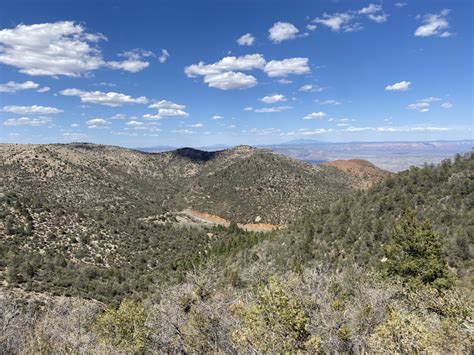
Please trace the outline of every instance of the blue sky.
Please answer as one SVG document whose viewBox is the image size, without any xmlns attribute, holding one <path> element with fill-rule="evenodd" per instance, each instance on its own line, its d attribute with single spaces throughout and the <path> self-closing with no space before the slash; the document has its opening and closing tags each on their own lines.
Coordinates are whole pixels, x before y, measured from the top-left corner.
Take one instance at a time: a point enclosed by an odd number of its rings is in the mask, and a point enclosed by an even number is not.
<svg viewBox="0 0 474 355">
<path fill-rule="evenodd" d="M 323 141 L 398 141 L 473 138 L 473 95 L 472 0 L 331 1 L 50 1 L 8 0 L 0 4 L 0 142 L 40 143 L 82 141 L 137 147 L 160 145 L 269 144 L 301 139 L 313 139 Z"/>
</svg>

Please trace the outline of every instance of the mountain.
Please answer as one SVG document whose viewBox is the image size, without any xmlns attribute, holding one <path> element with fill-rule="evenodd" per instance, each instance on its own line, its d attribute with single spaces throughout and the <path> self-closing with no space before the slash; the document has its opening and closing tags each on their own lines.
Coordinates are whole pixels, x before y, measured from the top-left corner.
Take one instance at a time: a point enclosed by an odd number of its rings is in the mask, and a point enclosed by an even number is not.
<svg viewBox="0 0 474 355">
<path fill-rule="evenodd" d="M 294 160 L 269 151 L 243 146 L 220 151 L 211 152 L 185 148 L 167 152 L 152 154 L 116 147 L 87 144 L 71 144 L 67 145 L 1 145 L 2 171 L 5 183 L 4 189 L 9 192 L 14 191 L 23 195 L 72 207 L 79 207 L 97 211 L 112 210 L 141 217 L 191 208 L 212 213 L 236 222 L 253 223 L 257 217 L 263 223 L 283 224 L 291 220 L 304 210 L 334 201 L 339 197 L 351 191 L 353 182 L 347 175 L 329 167 L 315 166 Z"/>
<path fill-rule="evenodd" d="M 373 164 L 368 161 L 359 159 L 353 159 L 349 160 L 337 160 L 325 163 L 322 163 L 322 165 L 335 167 L 335 168 L 353 176 L 357 181 L 358 186 L 362 188 L 367 188 L 380 181 L 391 174 L 389 171 L 384 170 L 377 167 Z"/>
<path fill-rule="evenodd" d="M 332 167 L 316 166 L 291 159 L 270 151 L 244 146 L 213 152 L 185 148 L 163 153 L 147 153 L 116 147 L 81 143 L 45 145 L 0 145 L 0 175 L 2 179 L 0 225 L 0 259 L 7 262 L 0 265 L 0 277 L 11 285 L 24 285 L 33 290 L 55 290 L 75 289 L 73 293 L 101 299 L 119 299 L 130 292 L 145 292 L 150 285 L 150 280 L 161 282 L 175 278 L 190 267 L 199 254 L 211 246 L 232 240 L 239 246 L 257 242 L 258 238 L 250 237 L 239 240 L 230 229 L 220 229 L 219 224 L 232 227 L 231 221 L 240 223 L 250 230 L 270 230 L 288 223 L 306 211 L 331 203 L 353 190 L 354 182 L 352 178 Z M 96 275 L 85 283 L 83 273 Z M 124 275 L 133 280 L 125 286 L 123 282 Z M 215 220 L 225 222 L 219 223 L 207 223 Z"/>
<path fill-rule="evenodd" d="M 0 242 L 0 308 L 7 317 L 0 317 L 0 325 L 5 330 L 0 345 L 8 353 L 36 353 L 51 349 L 62 352 L 112 353 L 177 352 L 219 353 L 292 352 L 380 353 L 385 352 L 469 353 L 473 258 L 473 154 L 459 155 L 436 166 L 426 166 L 388 175 L 379 182 L 365 189 L 353 189 L 359 176 L 384 174 L 366 162 L 337 162 L 332 166 L 315 166 L 286 158 L 269 151 L 243 146 L 213 153 L 187 148 L 155 155 L 116 147 L 78 144 L 70 145 L 1 145 Z M 225 206 L 243 221 L 259 213 L 270 220 L 284 211 L 289 212 L 285 228 L 257 234 L 209 213 Z M 259 195 L 266 199 L 265 206 L 274 214 L 264 215 L 256 203 Z M 306 203 L 304 194 L 312 194 L 301 213 L 295 203 Z M 291 203 L 279 205 L 288 190 Z M 196 223 L 200 217 L 223 223 Z M 231 201 L 244 206 L 230 206 Z"/>
</svg>

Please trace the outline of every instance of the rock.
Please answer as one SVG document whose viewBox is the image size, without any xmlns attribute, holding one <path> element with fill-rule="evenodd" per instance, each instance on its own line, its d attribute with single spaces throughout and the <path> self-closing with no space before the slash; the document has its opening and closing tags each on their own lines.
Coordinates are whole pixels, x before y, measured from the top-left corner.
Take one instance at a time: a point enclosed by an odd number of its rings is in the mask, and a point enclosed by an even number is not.
<svg viewBox="0 0 474 355">
<path fill-rule="evenodd" d="M 261 216 L 257 216 L 255 219 L 255 222 L 258 223 L 262 220 Z"/>
</svg>

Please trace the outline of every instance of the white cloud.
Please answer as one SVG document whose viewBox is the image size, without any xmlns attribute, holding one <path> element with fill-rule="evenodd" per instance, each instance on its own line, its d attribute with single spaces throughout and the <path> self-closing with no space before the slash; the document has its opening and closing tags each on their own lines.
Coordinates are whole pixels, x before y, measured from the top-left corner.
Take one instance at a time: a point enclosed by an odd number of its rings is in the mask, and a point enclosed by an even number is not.
<svg viewBox="0 0 474 355">
<path fill-rule="evenodd" d="M 382 14 L 369 14 L 368 17 L 371 20 L 377 23 L 383 23 L 387 21 L 388 17 L 389 16 L 385 13 L 380 13 Z"/>
<path fill-rule="evenodd" d="M 185 67 L 185 74 L 190 77 L 204 76 L 203 80 L 208 86 L 223 90 L 240 89 L 245 89 L 257 85 L 257 79 L 252 75 L 242 73 L 242 71 L 248 71 L 257 69 L 262 70 L 270 77 L 285 76 L 289 74 L 302 74 L 310 72 L 307 58 L 290 58 L 279 61 L 273 60 L 267 63 L 262 54 L 251 54 L 239 57 L 232 56 L 226 57 L 215 63 L 211 64 L 206 64 L 202 62 Z"/>
<path fill-rule="evenodd" d="M 452 35 L 449 31 L 445 31 L 450 27 L 448 21 L 446 18 L 450 11 L 451 10 L 445 9 L 438 14 L 425 14 L 422 18 L 423 25 L 419 26 L 416 30 L 414 34 L 417 36 L 421 37 L 436 36 L 444 38 Z"/>
<path fill-rule="evenodd" d="M 247 111 L 253 111 L 253 107 L 246 107 L 242 110 Z"/>
<path fill-rule="evenodd" d="M 10 81 L 4 84 L 0 84 L 0 92 L 7 93 L 14 93 L 17 91 L 33 89 L 39 88 L 39 84 L 36 83 L 32 81 L 26 81 L 22 83 L 18 83 L 14 81 Z"/>
<path fill-rule="evenodd" d="M 316 30 L 317 28 L 317 26 L 312 24 L 308 24 L 306 27 L 307 30 L 312 31 Z"/>
<path fill-rule="evenodd" d="M 398 82 L 391 85 L 387 85 L 385 88 L 385 90 L 390 91 L 404 91 L 408 90 L 411 84 L 411 82 L 407 81 L 400 81 L 402 82 Z"/>
<path fill-rule="evenodd" d="M 241 89 L 245 89 L 250 88 L 257 85 L 257 81 L 255 77 L 251 75 L 244 74 L 239 72 L 234 72 L 226 72 L 219 74 L 212 75 L 208 75 L 204 77 L 204 82 L 208 84 L 209 87 L 217 88 L 223 90 Z"/>
<path fill-rule="evenodd" d="M 80 97 L 82 103 L 90 103 L 103 105 L 112 107 L 116 107 L 121 106 L 124 104 L 144 104 L 148 103 L 148 99 L 143 96 L 135 98 L 121 93 L 111 92 L 92 91 L 88 92 L 73 88 L 71 89 L 67 89 L 60 91 L 60 94 L 66 96 L 76 96 Z"/>
<path fill-rule="evenodd" d="M 51 119 L 46 117 L 34 118 L 24 117 L 20 117 L 22 118 L 16 118 L 18 119 L 12 118 L 8 119 L 3 122 L 3 125 L 8 126 L 40 126 L 48 124 L 51 122 Z"/>
<path fill-rule="evenodd" d="M 123 120 L 127 119 L 127 116 L 126 115 L 122 113 L 118 113 L 118 114 L 113 115 L 115 116 L 110 117 L 111 120 Z"/>
<path fill-rule="evenodd" d="M 374 131 L 377 132 L 416 132 L 439 132 L 448 131 L 450 128 L 442 127 L 423 126 L 405 127 L 395 127 L 391 126 L 373 127 L 357 127 L 351 126 L 341 131 L 348 132 Z"/>
<path fill-rule="evenodd" d="M 265 62 L 263 55 L 259 54 L 251 54 L 239 57 L 231 56 L 222 58 L 220 61 L 212 64 L 206 64 L 202 62 L 185 67 L 185 73 L 188 77 L 205 76 L 216 75 L 224 72 L 239 71 L 247 71 L 255 69 L 263 69 Z"/>
<path fill-rule="evenodd" d="M 193 128 L 202 128 L 204 125 L 201 123 L 198 123 L 194 124 L 188 125 L 188 127 Z"/>
<path fill-rule="evenodd" d="M 210 118 L 213 120 L 220 120 L 224 119 L 224 117 L 219 115 L 215 115 Z"/>
<path fill-rule="evenodd" d="M 280 79 L 276 81 L 279 83 L 285 85 L 292 84 L 293 82 L 293 81 L 286 79 Z"/>
<path fill-rule="evenodd" d="M 156 102 L 148 106 L 149 108 L 162 109 L 177 109 L 175 110 L 185 109 L 186 107 L 185 105 L 177 104 L 171 101 L 166 100 L 162 100 L 157 102 Z"/>
<path fill-rule="evenodd" d="M 87 128 L 105 128 L 110 125 L 110 122 L 104 119 L 100 118 L 96 118 L 86 121 Z"/>
<path fill-rule="evenodd" d="M 50 87 L 46 86 L 44 87 L 43 87 L 37 90 L 38 93 L 42 93 L 50 91 Z"/>
<path fill-rule="evenodd" d="M 285 22 L 276 22 L 269 30 L 269 38 L 272 42 L 277 43 L 287 40 L 295 38 L 299 31 L 293 24 Z"/>
<path fill-rule="evenodd" d="M 427 102 L 417 102 L 409 105 L 406 107 L 409 109 L 415 110 L 421 112 L 428 112 L 429 110 L 430 104 Z"/>
<path fill-rule="evenodd" d="M 194 134 L 197 132 L 187 129 L 180 129 L 176 130 L 172 130 L 171 132 L 173 133 L 188 134 Z"/>
<path fill-rule="evenodd" d="M 427 102 L 429 103 L 441 101 L 441 99 L 437 97 L 429 97 L 419 100 L 421 102 Z"/>
<path fill-rule="evenodd" d="M 368 6 L 358 11 L 359 14 L 364 14 L 366 15 L 376 13 L 380 11 L 382 11 L 382 6 L 378 4 L 369 4 Z"/>
<path fill-rule="evenodd" d="M 112 87 L 116 87 L 116 84 L 107 82 L 101 82 L 93 84 L 95 86 L 103 86 Z"/>
<path fill-rule="evenodd" d="M 299 133 L 304 136 L 310 136 L 319 135 L 332 132 L 335 130 L 333 129 L 327 129 L 321 128 L 317 129 L 307 128 L 301 128 L 303 129 L 299 129 Z"/>
<path fill-rule="evenodd" d="M 259 99 L 259 101 L 264 102 L 262 103 L 272 104 L 274 103 L 287 101 L 287 100 L 284 95 L 280 94 L 274 94 L 272 95 L 264 96 L 264 97 Z"/>
<path fill-rule="evenodd" d="M 371 20 L 378 23 L 382 23 L 387 21 L 388 15 L 384 12 L 383 11 L 382 6 L 378 4 L 369 4 L 368 6 L 358 11 L 359 14 L 366 15 Z"/>
<path fill-rule="evenodd" d="M 126 122 L 125 125 L 130 126 L 140 126 L 144 125 L 144 123 L 140 121 L 135 120 L 131 120 L 131 121 Z"/>
<path fill-rule="evenodd" d="M 306 85 L 301 86 L 298 91 L 303 92 L 320 92 L 324 90 L 324 89 L 316 85 L 308 84 L 304 84 Z"/>
<path fill-rule="evenodd" d="M 202 62 L 185 67 L 185 72 L 188 77 L 204 76 L 203 81 L 208 84 L 208 86 L 223 90 L 240 89 L 250 88 L 256 85 L 257 81 L 254 76 L 241 73 L 240 71 L 247 71 L 255 69 L 263 69 L 265 62 L 264 57 L 260 54 L 252 54 L 239 57 L 231 56 L 225 57 L 218 62 L 211 64 L 206 64 Z"/>
<path fill-rule="evenodd" d="M 9 112 L 17 114 L 55 114 L 63 112 L 64 111 L 53 107 L 41 106 L 37 105 L 33 105 L 31 106 L 4 106 L 0 111 L 5 112 Z"/>
<path fill-rule="evenodd" d="M 162 100 L 149 105 L 149 108 L 153 108 L 158 110 L 158 114 L 145 114 L 143 117 L 146 119 L 161 119 L 169 117 L 180 117 L 184 118 L 190 116 L 185 110 L 186 106 L 184 105 L 175 103 L 171 101 L 166 100 Z"/>
<path fill-rule="evenodd" d="M 102 53 L 98 46 L 98 41 L 107 40 L 105 36 L 99 33 L 88 33 L 82 24 L 71 21 L 61 21 L 61 22 L 27 25 L 21 24 L 12 29 L 0 29 L 0 63 L 17 67 L 21 73 L 36 76 L 57 76 L 62 75 L 72 77 L 78 77 L 103 67 L 108 67 L 114 69 L 121 69 L 131 72 L 136 72 L 147 67 L 149 63 L 140 59 L 153 54 L 151 52 L 136 50 L 122 54 L 128 58 L 123 62 L 115 61 L 108 62 L 103 59 Z"/>
<path fill-rule="evenodd" d="M 294 108 L 290 106 L 274 106 L 276 107 L 261 108 L 257 109 L 253 109 L 254 112 L 259 113 L 273 113 L 280 112 Z"/>
<path fill-rule="evenodd" d="M 127 58 L 125 60 L 120 62 L 118 61 L 113 61 L 107 62 L 107 66 L 113 69 L 121 69 L 130 72 L 135 73 L 140 71 L 148 67 L 150 63 L 142 59 L 145 57 L 155 56 L 152 52 L 139 49 L 135 49 L 131 51 L 126 51 L 120 54 L 119 56 Z"/>
<path fill-rule="evenodd" d="M 453 104 L 450 102 L 445 102 L 441 104 L 441 107 L 444 109 L 449 109 L 453 107 Z"/>
<path fill-rule="evenodd" d="M 83 141 L 87 139 L 87 135 L 82 133 L 74 132 L 64 132 L 62 135 L 65 140 L 70 141 Z"/>
<path fill-rule="evenodd" d="M 158 58 L 159 62 L 163 64 L 164 63 L 165 63 L 170 56 L 170 55 L 167 49 L 162 49 L 162 53 L 161 54 Z"/>
<path fill-rule="evenodd" d="M 400 8 L 405 6 L 408 4 L 406 3 L 397 2 L 396 4 L 395 2 L 395 6 Z"/>
<path fill-rule="evenodd" d="M 305 120 L 323 119 L 324 117 L 325 119 L 326 115 L 324 112 L 313 112 L 302 118 Z"/>
<path fill-rule="evenodd" d="M 320 104 L 323 105 L 339 105 L 342 104 L 338 101 L 333 99 L 321 100 L 316 99 L 315 101 Z"/>
<path fill-rule="evenodd" d="M 27 25 L 19 25 L 13 29 L 4 29 L 0 31 L 0 62 L 9 65 L 19 68 L 21 73 L 32 75 L 62 75 L 76 77 L 82 74 L 99 68 L 104 65 L 101 53 L 96 47 L 96 43 L 105 38 L 102 34 L 86 33 L 83 26 L 70 21 L 61 22 Z"/>
<path fill-rule="evenodd" d="M 251 33 L 247 33 L 243 35 L 237 40 L 237 42 L 238 44 L 242 46 L 250 46 L 254 44 L 255 38 Z"/>
<path fill-rule="evenodd" d="M 333 31 L 337 32 L 341 30 L 341 29 L 346 32 L 351 32 L 356 28 L 349 23 L 354 19 L 353 15 L 349 13 L 335 13 L 331 15 L 324 12 L 322 18 L 314 18 L 313 22 L 321 24 L 328 27 Z"/>
<path fill-rule="evenodd" d="M 299 75 L 309 73 L 310 69 L 308 65 L 308 58 L 294 57 L 296 58 L 290 58 L 279 61 L 275 60 L 270 61 L 265 65 L 264 70 L 269 77 L 284 77 L 290 74 L 294 74 Z"/>
</svg>

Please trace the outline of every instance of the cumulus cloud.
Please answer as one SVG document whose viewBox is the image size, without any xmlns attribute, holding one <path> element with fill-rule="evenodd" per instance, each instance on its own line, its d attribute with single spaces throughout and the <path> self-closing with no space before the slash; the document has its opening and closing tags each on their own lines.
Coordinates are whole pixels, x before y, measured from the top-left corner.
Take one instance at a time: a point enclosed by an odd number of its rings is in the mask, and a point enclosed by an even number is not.
<svg viewBox="0 0 474 355">
<path fill-rule="evenodd" d="M 14 106 L 4 106 L 0 111 L 4 112 L 8 112 L 18 114 L 55 114 L 63 112 L 64 111 L 57 108 L 37 105 L 27 106 L 18 106 L 12 105 Z"/>
<path fill-rule="evenodd" d="M 255 69 L 263 69 L 265 62 L 264 57 L 260 54 L 252 54 L 239 57 L 232 56 L 226 57 L 215 63 L 211 64 L 206 64 L 202 62 L 185 67 L 185 74 L 189 77 L 203 76 L 204 77 L 203 81 L 208 84 L 208 86 L 223 90 L 238 89 L 243 89 L 252 87 L 257 84 L 257 79 L 253 76 L 242 73 L 239 71 L 247 71 Z"/>
<path fill-rule="evenodd" d="M 321 18 L 316 18 L 312 21 L 315 23 L 318 23 L 330 28 L 333 31 L 337 32 L 341 30 L 341 29 L 346 32 L 352 32 L 357 28 L 350 22 L 354 19 L 354 15 L 350 13 L 338 13 L 330 14 L 324 13 Z"/>
<path fill-rule="evenodd" d="M 204 76 L 208 76 L 220 74 L 224 72 L 239 71 L 247 71 L 255 69 L 263 69 L 266 62 L 262 54 L 250 54 L 238 57 L 230 56 L 222 58 L 220 61 L 212 64 L 206 64 L 202 61 L 197 64 L 190 65 L 185 68 L 185 74 L 189 77 Z"/>
<path fill-rule="evenodd" d="M 405 6 L 408 4 L 406 3 L 397 2 L 396 4 L 395 2 L 395 6 L 400 8 Z"/>
<path fill-rule="evenodd" d="M 14 81 L 10 81 L 4 84 L 0 84 L 0 92 L 7 93 L 14 93 L 22 90 L 37 89 L 40 85 L 32 81 L 26 81 L 22 83 L 18 83 Z"/>
<path fill-rule="evenodd" d="M 12 118 L 8 119 L 3 122 L 3 125 L 8 126 L 42 126 L 50 123 L 51 119 L 46 117 L 34 118 L 24 117 L 20 117 L 22 118 Z"/>
<path fill-rule="evenodd" d="M 367 15 L 368 18 L 373 21 L 378 23 L 382 23 L 387 21 L 388 16 L 383 10 L 381 5 L 377 4 L 369 4 L 368 6 L 358 11 L 358 14 Z"/>
<path fill-rule="evenodd" d="M 110 125 L 110 122 L 102 118 L 96 118 L 86 121 L 87 128 L 105 128 Z"/>
<path fill-rule="evenodd" d="M 294 74 L 299 75 L 309 73 L 310 69 L 308 63 L 309 62 L 308 58 L 294 57 L 296 58 L 290 58 L 279 61 L 273 60 L 267 63 L 264 68 L 265 73 L 270 77 L 285 77 L 290 74 Z"/>
<path fill-rule="evenodd" d="M 306 27 L 307 30 L 312 31 L 316 30 L 317 28 L 317 26 L 313 24 L 308 24 Z"/>
<path fill-rule="evenodd" d="M 245 89 L 250 88 L 257 85 L 257 80 L 254 76 L 245 74 L 240 72 L 234 72 L 225 72 L 218 74 L 212 75 L 208 75 L 204 77 L 204 82 L 208 84 L 209 87 L 211 87 L 223 90 L 241 89 Z"/>
<path fill-rule="evenodd" d="M 237 39 L 237 43 L 242 46 L 250 46 L 254 44 L 255 38 L 251 33 L 246 33 L 239 38 Z"/>
<path fill-rule="evenodd" d="M 293 24 L 286 22 L 276 22 L 268 31 L 270 40 L 275 43 L 279 43 L 283 41 L 295 38 L 299 31 Z"/>
<path fill-rule="evenodd" d="M 149 105 L 149 108 L 153 108 L 158 110 L 158 114 L 145 114 L 143 117 L 146 119 L 153 119 L 157 120 L 169 117 L 180 117 L 184 118 L 190 116 L 185 110 L 186 106 L 184 105 L 178 104 L 171 101 L 166 100 L 162 100 Z"/>
<path fill-rule="evenodd" d="M 161 54 L 158 58 L 159 62 L 163 64 L 164 63 L 165 63 L 170 56 L 170 55 L 167 49 L 162 49 L 162 53 Z"/>
<path fill-rule="evenodd" d="M 220 115 L 215 115 L 210 118 L 213 120 L 220 120 L 224 119 L 224 117 Z"/>
<path fill-rule="evenodd" d="M 259 99 L 259 101 L 264 102 L 262 103 L 272 104 L 274 103 L 287 101 L 287 100 L 284 95 L 280 94 L 274 94 L 272 95 L 264 96 L 264 97 Z"/>
<path fill-rule="evenodd" d="M 325 119 L 326 115 L 324 112 L 313 112 L 302 118 L 305 120 L 323 119 L 324 117 Z"/>
<path fill-rule="evenodd" d="M 109 62 L 104 60 L 98 44 L 101 40 L 106 40 L 105 36 L 99 33 L 88 33 L 83 25 L 72 21 L 59 21 L 61 22 L 27 25 L 21 24 L 11 29 L 0 29 L 0 63 L 17 67 L 21 73 L 33 76 L 57 76 L 62 75 L 72 77 L 78 77 L 103 67 L 126 70 L 132 72 L 138 71 L 148 66 L 148 62 L 142 61 L 141 57 L 146 56 L 152 52 L 142 52 L 128 55 L 126 60 L 122 62 L 115 61 Z"/>
<path fill-rule="evenodd" d="M 148 57 L 155 56 L 152 52 L 139 49 L 135 49 L 131 51 L 126 51 L 118 55 L 127 59 L 120 61 L 111 61 L 107 62 L 108 67 L 115 69 L 121 69 L 130 72 L 135 73 L 140 71 L 148 67 L 150 63 L 142 59 Z"/>
<path fill-rule="evenodd" d="M 444 109 L 449 109 L 453 107 L 453 104 L 450 102 L 445 102 L 441 104 L 441 107 Z"/>
<path fill-rule="evenodd" d="M 400 81 L 402 82 L 398 82 L 391 85 L 387 85 L 385 88 L 385 90 L 390 91 L 404 91 L 408 90 L 411 84 L 411 82 L 407 81 Z"/>
<path fill-rule="evenodd" d="M 90 103 L 103 105 L 112 107 L 116 107 L 121 106 L 125 104 L 148 104 L 148 99 L 143 96 L 135 98 L 121 93 L 111 92 L 91 91 L 89 92 L 73 88 L 60 91 L 60 94 L 64 96 L 76 96 L 80 97 L 82 103 Z"/>
<path fill-rule="evenodd" d="M 277 82 L 284 85 L 292 84 L 293 82 L 292 80 L 284 79 L 278 79 Z"/>
<path fill-rule="evenodd" d="M 250 54 L 239 57 L 232 56 L 226 57 L 215 63 L 209 64 L 202 62 L 185 67 L 185 74 L 191 78 L 202 76 L 204 81 L 208 86 L 223 90 L 240 89 L 245 89 L 257 85 L 257 79 L 252 75 L 242 73 L 242 71 L 248 71 L 257 69 L 262 70 L 270 77 L 286 76 L 290 74 L 304 74 L 310 71 L 308 64 L 308 58 L 290 58 L 279 61 L 273 60 L 267 63 L 262 54 Z"/>
<path fill-rule="evenodd" d="M 422 17 L 421 16 L 423 25 L 419 26 L 416 30 L 414 34 L 415 36 L 422 37 L 435 36 L 444 38 L 452 35 L 450 31 L 446 31 L 449 27 L 449 23 L 447 17 L 450 12 L 451 11 L 447 9 L 443 9 L 439 14 L 427 14 Z"/>
</svg>

